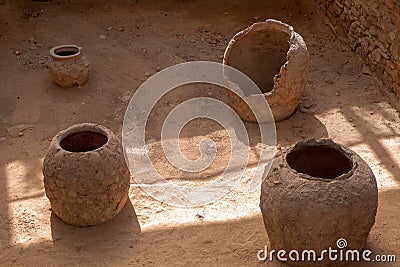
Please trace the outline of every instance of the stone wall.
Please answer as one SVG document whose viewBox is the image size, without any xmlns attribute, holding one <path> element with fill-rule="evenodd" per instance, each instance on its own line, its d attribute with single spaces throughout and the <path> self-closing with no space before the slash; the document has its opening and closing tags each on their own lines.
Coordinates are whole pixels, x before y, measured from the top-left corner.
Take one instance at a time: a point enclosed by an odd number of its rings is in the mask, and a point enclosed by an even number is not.
<svg viewBox="0 0 400 267">
<path fill-rule="evenodd" d="M 363 72 L 372 71 L 377 77 L 381 78 L 385 85 L 398 96 L 400 96 L 400 0 L 317 0 L 321 6 L 323 11 L 338 34 L 346 37 L 353 50 L 363 55 L 368 66 L 363 68 Z"/>
</svg>

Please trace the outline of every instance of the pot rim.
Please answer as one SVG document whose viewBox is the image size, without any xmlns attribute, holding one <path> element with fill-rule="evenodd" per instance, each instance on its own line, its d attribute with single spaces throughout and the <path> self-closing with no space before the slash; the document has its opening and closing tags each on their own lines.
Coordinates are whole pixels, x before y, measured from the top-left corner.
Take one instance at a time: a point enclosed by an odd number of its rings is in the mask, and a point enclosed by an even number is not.
<svg viewBox="0 0 400 267">
<path fill-rule="evenodd" d="M 284 156 L 284 163 L 286 168 L 291 172 L 297 174 L 301 178 L 314 181 L 328 182 L 334 182 L 339 180 L 343 180 L 351 177 L 357 169 L 358 167 L 357 163 L 355 159 L 354 152 L 347 148 L 337 143 L 330 138 L 323 138 L 319 139 L 311 138 L 310 139 L 302 140 L 298 142 L 287 150 Z M 301 147 L 312 147 L 311 146 L 318 147 L 316 146 L 322 147 L 326 147 L 335 150 L 339 152 L 349 160 L 352 165 L 352 167 L 349 171 L 338 176 L 332 179 L 329 179 L 320 177 L 316 177 L 303 173 L 299 172 L 291 167 L 287 160 L 288 155 Z"/>
<path fill-rule="evenodd" d="M 72 44 L 68 44 L 70 45 L 62 45 L 51 48 L 49 52 L 51 57 L 55 60 L 59 60 L 60 61 L 64 60 L 75 59 L 81 56 L 82 47 Z M 72 55 L 64 56 L 63 56 L 56 54 L 56 50 L 58 49 L 62 49 L 63 48 L 73 48 L 78 50 L 78 52 Z"/>
<path fill-rule="evenodd" d="M 59 132 L 54 138 L 57 148 L 65 153 L 72 154 L 81 154 L 79 155 L 94 153 L 92 152 L 97 152 L 101 150 L 106 146 L 109 144 L 112 134 L 111 130 L 110 130 L 104 126 L 98 124 L 88 123 L 83 123 L 79 124 L 76 124 L 66 129 Z M 61 142 L 67 137 L 73 134 L 81 132 L 85 132 L 83 131 L 88 131 L 103 134 L 107 139 L 107 140 L 103 145 L 98 148 L 92 150 L 80 152 L 75 152 L 69 151 L 65 149 L 61 146 Z"/>
</svg>

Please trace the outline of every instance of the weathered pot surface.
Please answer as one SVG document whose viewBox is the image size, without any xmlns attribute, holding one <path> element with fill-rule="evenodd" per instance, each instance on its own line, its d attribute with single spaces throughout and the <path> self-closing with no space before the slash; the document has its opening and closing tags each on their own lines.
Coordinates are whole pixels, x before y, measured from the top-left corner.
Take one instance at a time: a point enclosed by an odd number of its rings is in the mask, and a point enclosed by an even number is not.
<svg viewBox="0 0 400 267">
<path fill-rule="evenodd" d="M 269 175 L 262 183 L 260 205 L 266 230 L 269 237 L 271 249 L 284 250 L 288 253 L 293 249 L 301 253 L 305 250 L 314 250 L 318 258 L 323 250 L 334 249 L 341 250 L 345 253 L 349 250 L 361 250 L 375 221 L 378 202 L 378 191 L 375 177 L 368 165 L 355 152 L 336 143 L 332 139 L 308 140 L 299 142 L 291 148 L 282 150 L 277 154 Z M 323 260 L 314 262 L 306 261 L 287 261 L 293 266 L 340 266 L 346 264 L 346 261 L 331 261 L 326 254 Z M 338 240 L 347 240 L 346 246 L 342 248 L 338 247 Z"/>
<path fill-rule="evenodd" d="M 50 54 L 51 58 L 48 64 L 48 71 L 54 82 L 61 86 L 66 88 L 71 87 L 76 85 L 80 86 L 84 84 L 87 80 L 89 76 L 89 61 L 82 52 L 82 48 L 78 46 L 74 45 L 62 45 L 50 49 Z"/>
<path fill-rule="evenodd" d="M 241 71 L 250 77 L 258 86 L 262 92 L 261 94 L 254 94 L 247 92 L 245 86 L 238 85 L 233 81 L 226 77 L 227 86 L 236 93 L 228 92 L 229 104 L 239 115 L 244 121 L 253 122 L 257 122 L 256 118 L 250 108 L 244 103 L 243 98 L 247 98 L 247 101 L 254 102 L 265 105 L 265 99 L 267 100 L 276 121 L 284 120 L 293 114 L 301 99 L 307 80 L 308 76 L 309 54 L 305 43 L 302 37 L 294 31 L 292 26 L 272 19 L 266 21 L 254 24 L 248 28 L 240 32 L 233 37 L 225 51 L 223 63 Z M 267 116 L 258 120 L 258 122 L 262 123 L 270 122 L 271 118 Z M 257 108 L 257 104 L 251 108 Z"/>
<path fill-rule="evenodd" d="M 57 134 L 53 139 L 44 160 L 43 167 L 44 183 L 46 194 L 50 201 L 53 212 L 66 223 L 78 226 L 87 226 L 103 223 L 115 217 L 124 206 L 128 198 L 128 192 L 130 184 L 130 174 L 126 166 L 120 142 L 110 130 L 100 125 L 85 123 L 73 126 Z"/>
</svg>

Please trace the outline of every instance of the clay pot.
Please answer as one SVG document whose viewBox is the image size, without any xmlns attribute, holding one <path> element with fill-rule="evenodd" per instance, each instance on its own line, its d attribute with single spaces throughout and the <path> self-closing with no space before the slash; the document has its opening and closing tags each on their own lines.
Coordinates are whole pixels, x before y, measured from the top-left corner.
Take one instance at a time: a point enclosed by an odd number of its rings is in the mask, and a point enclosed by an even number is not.
<svg viewBox="0 0 400 267">
<path fill-rule="evenodd" d="M 289 117 L 296 109 L 302 96 L 308 77 L 309 54 L 305 43 L 300 35 L 293 30 L 293 27 L 276 20 L 270 19 L 264 22 L 256 23 L 235 35 L 226 49 L 224 56 L 223 63 L 239 70 L 250 77 L 259 87 L 262 93 L 254 94 L 251 92 L 246 92 L 245 86 L 239 86 L 240 90 L 236 94 L 229 92 L 229 104 L 238 114 L 244 121 L 253 122 L 257 121 L 252 111 L 241 98 L 247 98 L 250 102 L 254 102 L 259 98 L 265 98 L 269 104 L 274 117 L 275 121 L 283 120 Z M 267 115 L 266 118 L 260 118 L 262 123 L 267 122 L 271 119 Z M 227 82 L 231 90 L 235 81 L 231 80 Z"/>
<path fill-rule="evenodd" d="M 48 71 L 54 82 L 61 86 L 66 88 L 77 85 L 80 86 L 84 84 L 87 80 L 89 76 L 89 60 L 84 56 L 82 52 L 82 48 L 75 45 L 63 45 L 61 46 L 53 47 L 50 51 L 50 60 L 48 64 Z"/>
<path fill-rule="evenodd" d="M 103 223 L 115 217 L 124 206 L 128 198 L 128 192 L 130 184 L 130 175 L 125 162 L 120 142 L 110 130 L 100 125 L 85 123 L 73 126 L 57 134 L 53 139 L 44 160 L 43 166 L 44 184 L 47 197 L 50 201 L 53 212 L 66 223 L 78 226 L 87 226 Z"/>
<path fill-rule="evenodd" d="M 298 142 L 295 146 L 281 151 L 276 157 L 269 175 L 262 183 L 261 198 L 260 205 L 266 230 L 269 237 L 271 249 L 288 251 L 295 250 L 301 252 L 305 250 L 315 250 L 318 258 L 322 250 L 330 248 L 339 250 L 338 239 L 348 240 L 343 249 L 344 253 L 348 250 L 361 250 L 375 221 L 378 202 L 378 193 L 376 181 L 373 173 L 369 167 L 355 152 L 336 143 L 330 139 L 310 140 Z M 294 262 L 289 259 L 288 263 L 294 266 L 341 266 L 347 262 L 341 261 L 330 261 L 326 254 L 323 262 Z"/>
</svg>

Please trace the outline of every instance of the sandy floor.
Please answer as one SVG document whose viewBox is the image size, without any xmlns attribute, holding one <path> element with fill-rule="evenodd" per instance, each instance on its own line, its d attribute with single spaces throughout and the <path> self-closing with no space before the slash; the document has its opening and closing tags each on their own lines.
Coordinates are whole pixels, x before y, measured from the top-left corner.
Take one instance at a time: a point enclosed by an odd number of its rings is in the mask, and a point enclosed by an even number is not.
<svg viewBox="0 0 400 267">
<path fill-rule="evenodd" d="M 277 124 L 278 146 L 285 146 L 308 137 L 331 137 L 359 153 L 368 163 L 376 175 L 379 186 L 379 207 L 375 225 L 366 246 L 377 254 L 400 254 L 399 218 L 400 214 L 400 178 L 399 105 L 378 80 L 362 72 L 362 60 L 335 37 L 311 4 L 303 4 L 299 1 L 141 1 L 129 3 L 114 1 L 104 5 L 90 1 L 71 1 L 67 4 L 22 1 L 19 5 L 0 0 L 0 189 L 0 265 L 39 266 L 71 265 L 190 266 L 260 266 L 266 264 L 258 262 L 256 254 L 268 241 L 258 206 L 258 193 L 247 194 L 239 187 L 218 202 L 197 209 L 182 209 L 166 206 L 147 196 L 132 182 L 129 202 L 117 218 L 103 225 L 86 228 L 76 228 L 65 224 L 53 214 L 44 192 L 41 169 L 43 158 L 52 137 L 62 129 L 80 122 L 101 123 L 121 135 L 123 116 L 128 102 L 141 83 L 158 70 L 179 63 L 196 60 L 207 60 L 221 62 L 224 49 L 232 36 L 255 21 L 273 18 L 289 23 L 305 38 L 310 54 L 310 74 L 301 107 L 290 119 Z M 81 89 L 62 89 L 51 82 L 45 67 L 49 47 L 73 42 L 84 47 L 84 52 L 91 61 L 91 77 Z M 215 138 L 221 148 L 220 163 L 199 175 L 211 180 L 220 173 L 226 163 L 227 133 L 217 125 L 204 121 L 197 121 L 185 128 L 181 137 L 181 146 L 188 157 L 196 158 L 198 142 L 205 137 Z M 158 126 L 163 116 L 154 116 L 148 127 L 150 149 L 155 157 L 160 157 L 157 167 L 176 177 L 180 174 L 166 163 L 159 153 L 160 145 Z M 173 104 L 188 98 L 208 94 L 220 97 L 218 90 L 207 88 L 200 92 L 193 87 L 168 96 L 160 102 L 158 107 L 160 114 L 169 110 Z M 259 145 L 257 128 L 249 123 L 247 127 L 251 137 L 251 159 L 255 160 Z M 348 266 L 398 266 L 395 264 L 359 263 Z M 251 177 L 252 170 L 250 166 L 246 171 L 246 177 Z"/>
</svg>

